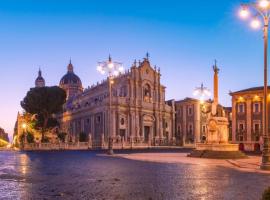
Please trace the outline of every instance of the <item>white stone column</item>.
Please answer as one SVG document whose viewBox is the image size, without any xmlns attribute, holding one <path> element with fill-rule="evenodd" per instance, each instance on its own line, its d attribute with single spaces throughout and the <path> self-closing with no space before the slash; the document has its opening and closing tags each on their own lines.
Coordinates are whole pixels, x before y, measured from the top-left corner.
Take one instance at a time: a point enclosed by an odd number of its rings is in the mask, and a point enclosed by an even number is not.
<svg viewBox="0 0 270 200">
<path fill-rule="evenodd" d="M 160 121 L 159 125 L 160 123 L 159 127 L 160 125 L 160 138 L 163 138 L 163 128 L 164 130 L 163 123 L 163 119 L 161 116 Z"/>
<path fill-rule="evenodd" d="M 198 103 L 194 105 L 194 128 L 195 138 L 194 138 L 196 143 L 200 142 L 200 132 L 201 128 L 200 121 L 200 104 Z"/>
<path fill-rule="evenodd" d="M 113 133 L 111 134 L 114 138 L 116 135 L 116 115 L 115 111 L 111 111 L 111 121 L 110 119 L 111 123 L 111 127 L 110 125 L 111 129 L 109 130 Z"/>
<path fill-rule="evenodd" d="M 232 101 L 232 142 L 235 143 L 236 143 L 236 126 L 237 128 L 236 121 L 237 121 L 236 116 L 237 118 L 236 113 L 236 107 L 237 105 L 236 100 L 233 96 Z"/>
<path fill-rule="evenodd" d="M 246 106 L 247 106 L 246 110 L 247 114 L 246 112 L 247 128 L 246 126 L 247 130 L 246 128 L 247 132 L 247 141 L 250 142 L 251 142 L 252 126 L 252 101 L 249 97 L 246 102 Z"/>
<path fill-rule="evenodd" d="M 185 104 L 183 107 L 183 114 L 182 112 L 183 116 L 182 114 L 183 118 L 183 122 L 182 126 L 183 124 L 182 128 L 183 140 L 183 146 L 185 146 L 185 144 L 187 133 L 187 121 L 186 116 L 187 118 L 187 111 L 186 113 L 187 109 L 187 107 Z"/>
</svg>

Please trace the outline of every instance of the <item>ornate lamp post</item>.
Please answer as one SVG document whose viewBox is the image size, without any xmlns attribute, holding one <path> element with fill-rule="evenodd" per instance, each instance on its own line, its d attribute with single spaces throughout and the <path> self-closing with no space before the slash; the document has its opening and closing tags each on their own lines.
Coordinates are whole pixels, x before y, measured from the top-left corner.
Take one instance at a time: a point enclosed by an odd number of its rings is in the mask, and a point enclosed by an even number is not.
<svg viewBox="0 0 270 200">
<path fill-rule="evenodd" d="M 193 93 L 193 95 L 199 97 L 200 103 L 200 112 L 206 114 L 207 114 L 207 112 L 205 106 L 205 102 L 206 98 L 210 97 L 211 95 L 210 90 L 205 87 L 204 88 L 203 82 L 200 87 L 196 87 Z"/>
<path fill-rule="evenodd" d="M 109 56 L 108 61 L 98 62 L 97 71 L 104 75 L 106 74 L 108 78 L 109 90 L 109 127 L 111 127 L 111 106 L 112 102 L 111 102 L 112 90 L 112 86 L 114 82 L 114 78 L 120 74 L 120 73 L 124 72 L 124 68 L 122 63 L 118 62 L 113 62 L 110 55 Z M 113 140 L 111 132 L 109 134 L 108 150 L 108 154 L 112 155 L 113 153 Z M 108 130 L 111 131 L 111 128 Z"/>
<path fill-rule="evenodd" d="M 200 103 L 203 104 L 204 104 L 204 102 L 206 98 L 211 96 L 210 90 L 205 87 L 204 88 L 203 82 L 200 87 L 196 87 L 193 93 L 194 96 L 198 96 L 200 100 Z"/>
<path fill-rule="evenodd" d="M 264 106 L 263 121 L 264 125 L 263 130 L 263 135 L 264 141 L 262 158 L 261 169 L 268 170 L 270 170 L 270 153 L 269 146 L 268 123 L 268 103 L 267 99 L 268 93 L 267 94 L 268 84 L 268 69 L 267 71 L 268 65 L 268 28 L 269 24 L 270 6 L 270 1 L 268 0 L 258 0 L 258 1 L 251 3 L 242 4 L 239 14 L 241 18 L 246 19 L 251 18 L 252 19 L 250 24 L 252 28 L 257 29 L 261 27 L 261 23 L 263 22 L 264 45 Z"/>
</svg>

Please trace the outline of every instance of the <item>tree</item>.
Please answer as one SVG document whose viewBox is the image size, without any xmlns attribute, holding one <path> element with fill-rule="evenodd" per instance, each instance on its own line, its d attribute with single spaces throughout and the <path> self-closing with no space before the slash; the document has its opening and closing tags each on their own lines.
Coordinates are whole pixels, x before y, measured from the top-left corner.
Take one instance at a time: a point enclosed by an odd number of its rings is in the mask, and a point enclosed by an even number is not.
<svg viewBox="0 0 270 200">
<path fill-rule="evenodd" d="M 50 118 L 51 119 L 54 113 L 55 114 L 56 114 L 62 111 L 62 107 L 65 102 L 66 98 L 66 94 L 64 90 L 56 86 L 52 86 L 54 87 L 41 87 L 33 88 L 28 91 L 26 96 L 21 103 L 22 108 L 27 112 L 34 115 L 35 113 L 38 117 L 36 118 L 41 120 L 39 121 L 42 121 L 41 132 L 42 136 L 41 141 L 44 141 L 45 137 L 45 133 L 48 128 L 48 123 Z"/>
</svg>

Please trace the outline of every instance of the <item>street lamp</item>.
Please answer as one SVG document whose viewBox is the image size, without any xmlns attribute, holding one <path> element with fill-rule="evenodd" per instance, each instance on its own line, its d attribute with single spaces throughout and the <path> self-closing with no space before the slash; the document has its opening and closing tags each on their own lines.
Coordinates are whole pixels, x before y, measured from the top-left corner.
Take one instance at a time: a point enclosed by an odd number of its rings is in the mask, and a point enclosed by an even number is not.
<svg viewBox="0 0 270 200">
<path fill-rule="evenodd" d="M 194 96 L 198 96 L 200 101 L 200 104 L 204 104 L 204 102 L 208 96 L 209 98 L 211 94 L 210 91 L 210 90 L 205 87 L 204 88 L 203 82 L 200 87 L 196 87 L 193 93 Z"/>
<path fill-rule="evenodd" d="M 268 124 L 268 109 L 267 100 L 268 78 L 268 73 L 267 69 L 268 65 L 268 31 L 269 22 L 270 8 L 270 1 L 268 0 L 260 0 L 253 3 L 248 3 L 242 4 L 240 12 L 240 17 L 244 19 L 248 19 L 251 15 L 252 17 L 251 24 L 250 24 L 252 28 L 257 29 L 261 27 L 262 21 L 264 26 L 263 28 L 264 40 L 264 109 L 263 120 L 264 124 L 264 128 L 263 135 L 264 141 L 262 157 L 261 169 L 268 170 L 270 170 L 270 156 L 269 145 Z"/>
<path fill-rule="evenodd" d="M 108 78 L 109 90 L 109 127 L 111 127 L 111 99 L 112 93 L 111 95 L 112 86 L 114 83 L 114 77 L 115 77 L 124 72 L 124 68 L 122 63 L 118 62 L 113 62 L 110 55 L 109 56 L 108 61 L 98 62 L 97 71 L 102 74 L 104 75 L 106 74 Z M 111 133 L 109 133 L 108 152 L 108 154 L 112 155 L 113 153 L 113 139 Z M 111 131 L 111 129 L 108 130 Z"/>
<path fill-rule="evenodd" d="M 193 95 L 199 97 L 200 103 L 200 113 L 205 114 L 207 114 L 206 107 L 204 103 L 205 103 L 206 98 L 210 97 L 211 95 L 210 90 L 205 87 L 204 88 L 203 82 L 200 87 L 196 87 L 193 93 Z M 200 123 L 200 126 L 202 126 L 202 120 Z M 204 141 L 206 140 L 202 139 L 200 139 Z M 204 135 L 203 139 L 205 137 Z M 195 138 L 196 140 L 196 137 Z"/>
</svg>

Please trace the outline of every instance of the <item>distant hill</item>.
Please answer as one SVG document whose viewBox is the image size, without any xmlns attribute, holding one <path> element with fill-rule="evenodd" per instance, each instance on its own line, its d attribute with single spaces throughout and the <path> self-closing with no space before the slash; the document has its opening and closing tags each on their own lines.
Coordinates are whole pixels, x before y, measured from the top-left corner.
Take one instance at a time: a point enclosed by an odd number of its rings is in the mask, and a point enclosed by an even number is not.
<svg viewBox="0 0 270 200">
<path fill-rule="evenodd" d="M 8 132 L 7 134 L 4 129 L 0 127 L 0 139 L 4 140 L 8 142 L 9 142 Z"/>
</svg>

